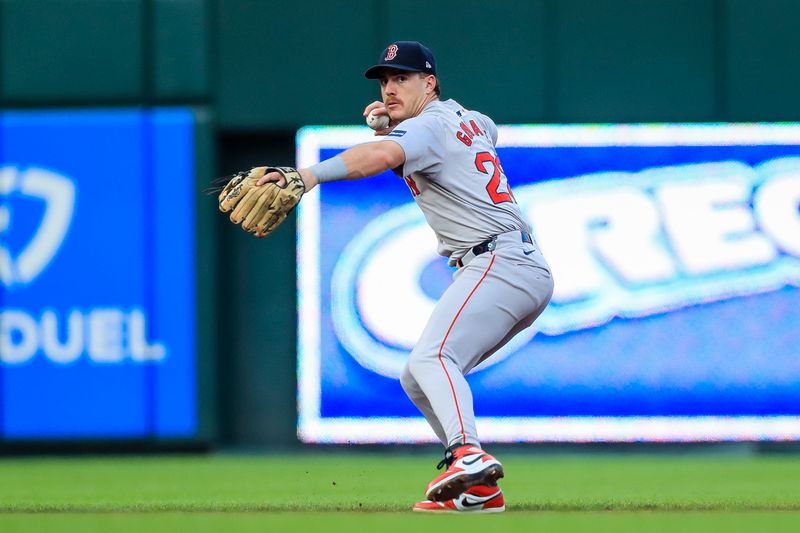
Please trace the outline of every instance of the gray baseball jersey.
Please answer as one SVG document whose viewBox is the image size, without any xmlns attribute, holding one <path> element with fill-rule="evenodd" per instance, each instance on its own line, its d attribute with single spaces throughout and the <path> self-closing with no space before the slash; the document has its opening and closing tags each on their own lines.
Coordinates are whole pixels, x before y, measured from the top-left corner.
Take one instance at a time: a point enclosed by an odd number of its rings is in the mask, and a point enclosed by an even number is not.
<svg viewBox="0 0 800 533">
<path fill-rule="evenodd" d="M 470 388 L 464 376 L 480 362 L 496 352 L 521 330 L 530 326 L 548 304 L 553 290 L 553 283 L 547 263 L 529 233 L 530 229 L 513 197 L 495 149 L 497 129 L 491 119 L 477 112 L 466 110 L 453 100 L 430 102 L 419 116 L 402 121 L 387 137 L 402 146 L 405 153 L 402 175 L 438 239 L 438 253 L 450 257 L 451 265 L 459 265 L 453 281 L 437 304 L 401 375 L 401 384 L 444 445 L 479 444 Z"/>
<path fill-rule="evenodd" d="M 531 231 L 512 195 L 496 153 L 497 127 L 490 118 L 478 112 L 466 110 L 454 100 L 440 101 L 436 100 L 429 103 L 420 115 L 404 121 L 389 134 L 388 138 L 398 143 L 405 151 L 405 162 L 402 168 L 402 174 L 414 197 L 438 239 L 438 253 L 456 259 L 464 255 L 468 249 L 492 236 L 515 230 Z"/>
</svg>

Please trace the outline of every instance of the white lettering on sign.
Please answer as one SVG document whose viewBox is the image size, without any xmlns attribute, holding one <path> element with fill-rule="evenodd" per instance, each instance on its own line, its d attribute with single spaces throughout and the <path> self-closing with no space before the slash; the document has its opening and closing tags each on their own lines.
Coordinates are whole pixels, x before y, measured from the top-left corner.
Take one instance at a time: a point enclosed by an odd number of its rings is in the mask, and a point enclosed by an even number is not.
<svg viewBox="0 0 800 533">
<path fill-rule="evenodd" d="M 743 177 L 732 176 L 727 178 L 709 177 L 695 183 L 666 184 L 656 189 L 655 193 L 664 217 L 664 226 L 672 247 L 684 270 L 692 274 L 701 274 L 731 268 L 738 268 L 767 263 L 776 257 L 776 249 L 767 237 L 756 232 L 753 214 L 748 205 L 752 188 Z"/>
<path fill-rule="evenodd" d="M 38 344 L 37 339 L 37 328 L 36 321 L 26 313 L 22 311 L 9 310 L 0 312 L 0 361 L 12 364 L 20 364 L 29 361 L 36 353 Z"/>
<path fill-rule="evenodd" d="M 757 191 L 754 198 L 754 207 L 758 223 L 783 252 L 800 257 L 800 168 L 793 164 L 794 160 L 777 160 L 762 166 L 762 173 L 770 176 Z"/>
<path fill-rule="evenodd" d="M 497 363 L 538 331 L 555 335 L 600 325 L 616 317 L 642 317 L 691 305 L 780 289 L 787 285 L 800 285 L 800 157 L 782 157 L 754 167 L 738 161 L 729 161 L 651 168 L 637 173 L 605 172 L 515 187 L 515 197 L 530 219 L 537 241 L 552 269 L 555 285 L 552 302 L 535 324 L 516 337 L 511 345 L 488 361 Z M 334 325 L 341 344 L 365 367 L 387 376 L 397 377 L 436 300 L 419 287 L 422 272 L 437 258 L 433 247 L 409 244 L 422 242 L 430 231 L 414 203 L 393 209 L 372 221 L 350 242 L 335 265 L 331 288 Z M 386 305 L 388 289 L 392 305 Z"/>
<path fill-rule="evenodd" d="M 741 162 L 706 163 L 656 168 L 637 173 L 601 173 L 521 187 L 517 195 L 531 219 L 535 235 L 553 271 L 555 283 L 552 305 L 535 324 L 544 332 L 556 334 L 601 324 L 616 316 L 643 316 L 692 304 L 761 292 L 800 282 L 800 157 L 775 159 L 754 168 Z"/>
<path fill-rule="evenodd" d="M 98 309 L 92 311 L 88 317 L 89 329 L 92 333 L 88 340 L 88 355 L 93 361 L 111 363 L 120 362 L 123 358 L 123 314 L 120 310 L 108 309 Z"/>
<path fill-rule="evenodd" d="M 42 349 L 49 359 L 57 363 L 68 364 L 77 360 L 83 351 L 84 339 L 83 315 L 78 311 L 74 310 L 69 314 L 64 329 L 66 333 L 59 333 L 59 317 L 55 311 L 49 310 L 42 313 L 40 334 L 42 343 Z M 65 341 L 59 340 L 62 335 Z"/>
<path fill-rule="evenodd" d="M 149 341 L 146 335 L 146 315 L 139 309 L 127 310 L 112 308 L 98 308 L 84 311 L 74 309 L 62 316 L 55 310 L 44 310 L 39 317 L 18 309 L 0 309 L 0 362 L 11 365 L 19 365 L 29 362 L 38 354 L 55 363 L 63 365 L 78 361 L 84 356 L 97 364 L 118 364 L 128 360 L 136 362 L 160 362 L 166 358 L 168 352 L 162 343 Z"/>
</svg>

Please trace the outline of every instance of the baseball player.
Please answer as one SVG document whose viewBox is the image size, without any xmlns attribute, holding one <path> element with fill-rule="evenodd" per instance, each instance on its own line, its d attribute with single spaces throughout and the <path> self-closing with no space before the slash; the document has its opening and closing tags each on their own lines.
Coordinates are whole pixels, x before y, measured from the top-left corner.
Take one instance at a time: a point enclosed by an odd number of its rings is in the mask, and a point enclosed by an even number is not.
<svg viewBox="0 0 800 533">
<path fill-rule="evenodd" d="M 452 100 L 440 101 L 435 59 L 430 49 L 415 41 L 399 41 L 391 44 L 382 52 L 378 63 L 365 71 L 366 78 L 380 80 L 382 101 L 367 105 L 363 115 L 389 116 L 388 126 L 375 132 L 386 140 L 355 146 L 328 160 L 298 171 L 307 192 L 320 183 L 373 176 L 391 169 L 405 182 L 438 239 L 438 251 L 455 268 L 454 279 L 436 306 L 402 373 L 401 384 L 447 450 L 438 467 L 447 469 L 427 485 L 426 500 L 415 504 L 414 511 L 498 512 L 504 510 L 504 496 L 496 481 L 505 475 L 501 463 L 481 448 L 476 428 L 471 390 L 464 376 L 509 341 L 515 334 L 531 325 L 549 303 L 553 288 L 551 273 L 514 198 L 496 151 L 497 127 L 491 119 Z M 282 183 L 282 174 L 271 171 L 258 180 L 258 186 L 271 181 Z"/>
</svg>

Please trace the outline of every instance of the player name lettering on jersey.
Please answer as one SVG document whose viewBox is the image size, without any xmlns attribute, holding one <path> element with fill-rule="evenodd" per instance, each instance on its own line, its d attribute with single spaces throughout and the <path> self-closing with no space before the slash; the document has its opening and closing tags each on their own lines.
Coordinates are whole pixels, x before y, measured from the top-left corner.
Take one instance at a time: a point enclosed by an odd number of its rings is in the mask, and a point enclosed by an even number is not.
<svg viewBox="0 0 800 533">
<path fill-rule="evenodd" d="M 456 132 L 456 137 L 467 146 L 471 146 L 473 142 L 473 138 L 477 135 L 478 136 L 485 135 L 474 120 L 470 120 L 468 126 L 463 120 L 459 125 L 461 130 Z"/>
</svg>

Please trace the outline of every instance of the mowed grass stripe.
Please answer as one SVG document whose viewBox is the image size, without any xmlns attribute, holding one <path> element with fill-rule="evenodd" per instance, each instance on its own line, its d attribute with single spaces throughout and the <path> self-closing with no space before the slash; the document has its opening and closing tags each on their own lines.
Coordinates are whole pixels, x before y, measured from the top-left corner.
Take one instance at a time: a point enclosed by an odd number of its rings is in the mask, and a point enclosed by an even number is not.
<svg viewBox="0 0 800 533">
<path fill-rule="evenodd" d="M 532 531 L 561 532 L 561 531 L 630 533 L 655 532 L 696 532 L 723 531 L 727 533 L 761 531 L 796 532 L 800 524 L 800 513 L 750 512 L 727 513 L 721 512 L 690 512 L 686 513 L 640 512 L 561 513 L 549 512 L 527 513 L 503 513 L 498 515 L 468 516 L 432 516 L 409 512 L 399 513 L 228 513 L 222 514 L 194 513 L 124 514 L 0 514 L 0 529 L 4 533 L 56 531 L 66 533 L 114 533 L 143 532 L 152 533 L 186 531 L 197 533 L 234 531 L 240 533 L 275 531 L 319 531 L 327 533 L 335 532 L 374 531 L 384 533 L 413 533 L 441 532 L 442 528 L 455 529 L 461 533 L 490 531 L 494 533 Z"/>
<path fill-rule="evenodd" d="M 158 504 L 144 505 L 58 505 L 8 506 L 0 505 L 0 514 L 142 514 L 165 513 L 285 513 L 306 512 L 329 513 L 343 512 L 352 513 L 399 513 L 412 510 L 408 505 L 356 506 L 331 506 L 312 504 L 255 505 L 251 504 L 241 505 L 232 504 L 220 505 L 195 504 L 188 503 L 165 505 Z M 506 512 L 548 512 L 571 513 L 622 512 L 724 512 L 800 512 L 800 503 L 759 505 L 746 502 L 711 504 L 662 504 L 611 502 L 588 502 L 583 504 L 510 504 L 506 505 Z"/>
<path fill-rule="evenodd" d="M 0 513 L 257 513 L 306 511 L 370 513 L 407 512 L 415 501 L 422 498 L 425 485 L 437 472 L 433 467 L 440 458 L 434 454 L 324 454 L 237 456 L 216 455 L 204 456 L 65 458 L 4 458 L 0 460 Z M 800 511 L 800 458 L 785 456 L 588 456 L 540 456 L 520 453 L 502 456 L 507 477 L 501 481 L 510 512 L 583 512 Z"/>
</svg>

